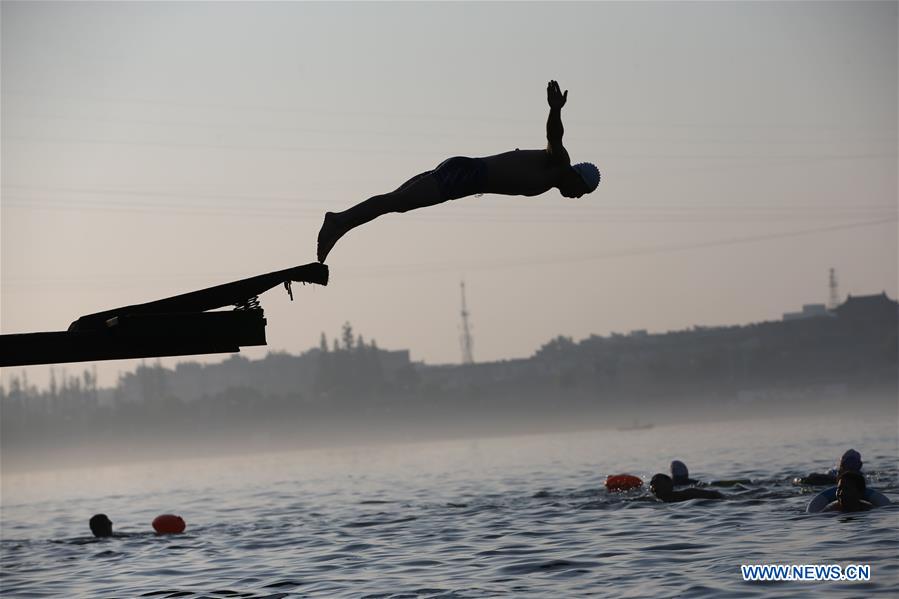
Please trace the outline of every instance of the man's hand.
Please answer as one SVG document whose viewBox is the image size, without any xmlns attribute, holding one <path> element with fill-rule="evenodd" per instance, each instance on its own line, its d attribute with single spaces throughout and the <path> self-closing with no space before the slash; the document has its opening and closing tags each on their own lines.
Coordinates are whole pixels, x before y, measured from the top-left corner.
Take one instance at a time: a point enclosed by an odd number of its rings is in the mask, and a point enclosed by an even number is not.
<svg viewBox="0 0 899 599">
<path fill-rule="evenodd" d="M 547 90 L 547 98 L 550 108 L 555 109 L 560 109 L 566 104 L 568 90 L 562 93 L 559 85 L 556 81 L 552 80 L 548 83 Z"/>
</svg>

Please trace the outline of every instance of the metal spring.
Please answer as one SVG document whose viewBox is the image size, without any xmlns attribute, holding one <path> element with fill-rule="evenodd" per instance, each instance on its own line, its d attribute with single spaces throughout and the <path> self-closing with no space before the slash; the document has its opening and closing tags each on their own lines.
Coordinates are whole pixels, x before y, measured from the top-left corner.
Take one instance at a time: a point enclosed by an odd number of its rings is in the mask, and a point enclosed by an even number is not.
<svg viewBox="0 0 899 599">
<path fill-rule="evenodd" d="M 261 306 L 258 295 L 257 296 L 253 296 L 247 299 L 242 302 L 235 304 L 235 310 L 252 310 L 261 309 Z"/>
</svg>

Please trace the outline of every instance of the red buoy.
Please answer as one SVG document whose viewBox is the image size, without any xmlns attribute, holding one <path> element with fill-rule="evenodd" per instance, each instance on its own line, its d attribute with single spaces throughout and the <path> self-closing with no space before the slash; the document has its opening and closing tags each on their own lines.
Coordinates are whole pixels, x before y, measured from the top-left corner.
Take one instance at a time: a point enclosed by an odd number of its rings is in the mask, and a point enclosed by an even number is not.
<svg viewBox="0 0 899 599">
<path fill-rule="evenodd" d="M 179 516 L 171 514 L 163 514 L 156 517 L 152 522 L 152 526 L 158 534 L 178 534 L 184 532 L 186 525 L 185 521 Z"/>
<path fill-rule="evenodd" d="M 632 475 L 627 474 L 609 475 L 604 483 L 608 491 L 626 491 L 632 489 L 641 487 L 643 483 L 642 479 Z"/>
</svg>

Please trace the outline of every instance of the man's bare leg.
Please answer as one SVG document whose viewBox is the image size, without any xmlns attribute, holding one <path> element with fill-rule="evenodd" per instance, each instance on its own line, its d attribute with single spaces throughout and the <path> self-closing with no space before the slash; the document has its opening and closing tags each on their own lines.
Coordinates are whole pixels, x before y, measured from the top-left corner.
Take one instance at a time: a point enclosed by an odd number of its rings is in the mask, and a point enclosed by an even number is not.
<svg viewBox="0 0 899 599">
<path fill-rule="evenodd" d="M 401 213 L 418 208 L 434 205 L 445 201 L 436 180 L 428 172 L 409 180 L 393 192 L 372 197 L 342 212 L 327 212 L 318 236 L 317 258 L 323 264 L 329 253 L 338 240 L 349 231 L 382 215 L 393 212 Z"/>
</svg>

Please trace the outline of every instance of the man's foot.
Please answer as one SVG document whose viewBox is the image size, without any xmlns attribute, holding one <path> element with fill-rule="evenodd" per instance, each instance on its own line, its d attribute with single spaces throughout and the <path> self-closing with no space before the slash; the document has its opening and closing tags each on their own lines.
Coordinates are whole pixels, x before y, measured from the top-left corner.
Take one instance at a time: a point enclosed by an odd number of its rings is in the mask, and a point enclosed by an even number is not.
<svg viewBox="0 0 899 599">
<path fill-rule="evenodd" d="M 317 257 L 319 262 L 324 263 L 330 251 L 336 243 L 347 231 L 340 222 L 340 218 L 338 214 L 331 212 L 326 212 L 323 223 L 318 235 L 317 246 Z"/>
</svg>

